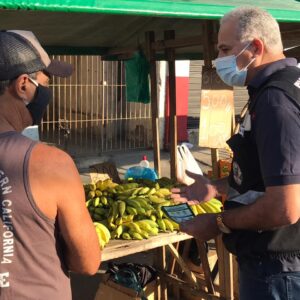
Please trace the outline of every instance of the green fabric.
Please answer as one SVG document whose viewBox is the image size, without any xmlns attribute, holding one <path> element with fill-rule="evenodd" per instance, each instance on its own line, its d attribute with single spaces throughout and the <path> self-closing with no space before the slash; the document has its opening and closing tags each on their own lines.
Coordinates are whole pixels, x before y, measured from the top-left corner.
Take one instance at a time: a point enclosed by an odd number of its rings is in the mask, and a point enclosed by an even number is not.
<svg viewBox="0 0 300 300">
<path fill-rule="evenodd" d="M 125 61 L 125 67 L 126 89 L 126 98 L 128 102 L 140 102 L 146 104 L 150 102 L 149 79 L 149 63 L 146 58 L 142 52 L 136 52 L 132 58 Z"/>
<path fill-rule="evenodd" d="M 218 19 L 223 15 L 234 7 L 247 4 L 244 0 L 230 0 L 226 1 L 220 0 L 180 0 L 176 1 L 172 0 L 94 0 L 43 0 L 39 1 L 25 0 L 20 1 L 12 0 L 0 0 L 0 8 L 31 10 L 42 10 L 68 12 L 79 12 L 113 14 L 133 15 L 156 16 L 195 18 Z M 274 0 L 270 1 L 262 0 L 256 0 L 248 4 L 258 6 L 267 10 L 279 21 L 292 22 L 300 22 L 300 4 L 298 0 Z"/>
</svg>

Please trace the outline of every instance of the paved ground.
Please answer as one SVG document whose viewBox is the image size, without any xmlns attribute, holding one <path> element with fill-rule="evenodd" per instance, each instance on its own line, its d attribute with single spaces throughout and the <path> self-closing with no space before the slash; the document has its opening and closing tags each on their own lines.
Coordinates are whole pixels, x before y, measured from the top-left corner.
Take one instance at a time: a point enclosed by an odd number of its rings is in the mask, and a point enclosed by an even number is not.
<svg viewBox="0 0 300 300">
<path fill-rule="evenodd" d="M 98 163 L 109 161 L 113 161 L 116 165 L 120 176 L 122 179 L 127 169 L 132 166 L 137 165 L 142 158 L 143 155 L 147 155 L 151 167 L 153 168 L 153 150 L 144 150 L 142 151 L 114 152 L 97 157 L 90 157 L 76 160 L 76 164 L 79 170 L 83 182 L 86 183 L 90 181 L 89 172 L 89 166 Z M 101 281 L 101 273 L 91 277 L 74 274 L 71 275 L 71 280 L 73 295 L 73 300 L 93 300 L 98 287 Z M 205 148 L 193 147 L 191 150 L 192 154 L 199 164 L 204 174 L 211 168 L 211 155 L 210 150 Z M 152 264 L 153 258 L 150 252 L 143 252 L 138 254 L 128 256 L 124 258 L 114 261 L 115 263 L 126 262 L 132 262 L 148 264 Z M 161 164 L 162 176 L 170 177 L 170 157 L 169 152 L 161 151 Z M 228 157 L 228 153 L 225 151 L 219 151 L 220 158 Z M 101 266 L 100 272 L 105 272 L 108 263 L 103 263 Z"/>
<path fill-rule="evenodd" d="M 113 152 L 96 157 L 91 157 L 79 159 L 76 160 L 76 163 L 81 175 L 83 182 L 89 182 L 89 166 L 94 164 L 103 162 L 107 161 L 111 161 L 115 163 L 118 169 L 119 174 L 122 179 L 125 173 L 128 168 L 138 164 L 144 154 L 150 162 L 150 167 L 154 168 L 153 159 L 153 150 L 134 150 L 136 151 L 118 152 Z M 193 147 L 191 151 L 194 157 L 199 164 L 203 172 L 203 173 L 207 173 L 207 170 L 211 169 L 211 153 L 210 149 L 197 147 Z M 165 151 L 161 151 L 161 176 L 170 177 L 170 153 Z M 224 158 L 229 157 L 228 152 L 224 150 L 220 150 L 219 153 L 220 158 Z"/>
</svg>

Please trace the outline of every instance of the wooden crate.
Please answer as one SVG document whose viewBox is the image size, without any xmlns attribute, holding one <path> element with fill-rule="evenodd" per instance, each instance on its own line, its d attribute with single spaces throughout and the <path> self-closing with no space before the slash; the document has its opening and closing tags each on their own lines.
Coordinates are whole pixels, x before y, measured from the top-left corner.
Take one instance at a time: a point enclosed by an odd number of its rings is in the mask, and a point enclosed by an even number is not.
<svg viewBox="0 0 300 300">
<path fill-rule="evenodd" d="M 98 289 L 94 300 L 141 300 L 141 298 L 135 290 L 128 288 L 116 283 L 109 279 L 105 281 L 100 284 Z M 148 300 L 152 300 L 157 299 L 156 292 L 157 294 L 157 281 L 155 280 L 150 283 L 144 288 L 144 293 Z"/>
</svg>

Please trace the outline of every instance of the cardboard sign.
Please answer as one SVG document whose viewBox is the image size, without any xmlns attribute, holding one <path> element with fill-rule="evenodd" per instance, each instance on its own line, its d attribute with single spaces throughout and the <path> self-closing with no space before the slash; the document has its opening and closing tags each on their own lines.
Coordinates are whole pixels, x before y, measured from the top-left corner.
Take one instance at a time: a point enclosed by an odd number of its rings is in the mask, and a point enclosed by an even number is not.
<svg viewBox="0 0 300 300">
<path fill-rule="evenodd" d="M 226 144 L 226 140 L 230 138 L 232 131 L 232 124 L 234 112 L 233 95 L 233 89 L 222 82 L 215 70 L 215 69 L 204 67 L 202 69 L 202 85 L 200 103 L 200 114 L 199 137 L 199 146 L 213 148 L 224 148 Z"/>
<path fill-rule="evenodd" d="M 116 167 L 114 163 L 110 162 L 104 162 L 102 163 L 101 163 L 90 166 L 90 172 L 91 182 L 96 182 L 99 180 L 104 180 L 110 178 L 116 183 L 120 183 L 121 181 Z"/>
</svg>

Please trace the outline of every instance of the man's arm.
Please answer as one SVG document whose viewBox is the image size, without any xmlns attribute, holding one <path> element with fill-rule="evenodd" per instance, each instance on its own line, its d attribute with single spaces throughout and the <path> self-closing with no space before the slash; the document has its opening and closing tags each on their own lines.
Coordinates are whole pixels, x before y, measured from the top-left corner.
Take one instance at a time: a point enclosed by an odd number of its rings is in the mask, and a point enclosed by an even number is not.
<svg viewBox="0 0 300 300">
<path fill-rule="evenodd" d="M 273 229 L 279 227 L 296 223 L 300 217 L 300 184 L 294 184 L 290 185 L 267 187 L 265 194 L 252 204 L 244 207 L 226 211 L 223 214 L 223 222 L 229 227 L 233 229 L 265 230 Z"/>
<path fill-rule="evenodd" d="M 75 165 L 70 156 L 64 152 L 54 147 L 50 147 L 39 143 L 33 150 L 30 160 L 30 183 L 34 199 L 41 210 L 45 215 L 52 219 L 57 218 L 60 232 L 66 245 L 64 254 L 69 270 L 80 273 L 93 274 L 98 270 L 101 259 L 100 249 L 96 232 L 93 224 L 85 205 L 85 198 L 83 185 Z"/>
<path fill-rule="evenodd" d="M 223 217 L 223 221 L 226 226 L 232 229 L 237 229 L 252 230 L 256 231 L 261 230 L 271 230 L 283 226 L 294 224 L 300 219 L 300 184 L 296 185 L 292 185 L 273 187 L 269 187 L 264 195 L 258 199 L 255 203 L 239 208 L 228 210 L 222 213 Z M 184 223 L 180 224 L 180 230 L 194 236 L 199 239 L 204 241 L 215 237 L 221 233 L 216 222 L 216 214 L 202 214 L 197 216 L 193 219 Z"/>
</svg>

